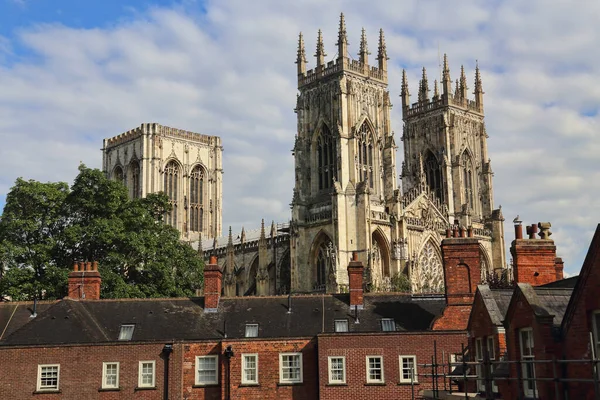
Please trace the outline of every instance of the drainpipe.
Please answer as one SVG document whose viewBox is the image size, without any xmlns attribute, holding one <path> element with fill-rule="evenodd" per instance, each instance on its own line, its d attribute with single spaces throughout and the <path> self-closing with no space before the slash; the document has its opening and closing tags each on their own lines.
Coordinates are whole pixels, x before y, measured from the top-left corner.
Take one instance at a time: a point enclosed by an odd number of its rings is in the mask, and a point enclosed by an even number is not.
<svg viewBox="0 0 600 400">
<path fill-rule="evenodd" d="M 165 344 L 162 351 L 163 355 L 164 363 L 164 389 L 163 400 L 169 400 L 169 372 L 170 356 L 173 351 L 173 344 Z"/>
</svg>

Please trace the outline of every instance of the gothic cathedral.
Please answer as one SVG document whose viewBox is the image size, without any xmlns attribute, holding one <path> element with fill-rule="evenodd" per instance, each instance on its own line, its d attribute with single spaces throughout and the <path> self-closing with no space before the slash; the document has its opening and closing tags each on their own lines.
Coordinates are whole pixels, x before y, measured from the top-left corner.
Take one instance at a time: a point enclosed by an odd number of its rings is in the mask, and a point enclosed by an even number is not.
<svg viewBox="0 0 600 400">
<path fill-rule="evenodd" d="M 396 178 L 395 139 L 390 122 L 391 101 L 387 85 L 388 60 L 383 31 L 379 32 L 378 50 L 374 66 L 370 65 L 366 34 L 363 28 L 357 61 L 349 56 L 346 27 L 343 14 L 340 19 L 336 59 L 326 63 L 322 34 L 318 32 L 315 69 L 307 70 L 304 42 L 300 34 L 297 57 L 298 85 L 299 92 L 296 109 L 298 124 L 294 148 L 295 178 L 290 229 L 291 288 L 298 291 L 324 290 L 330 292 L 347 291 L 348 279 L 346 270 L 352 251 L 358 251 L 361 260 L 367 268 L 371 291 L 387 290 L 394 274 L 407 274 L 413 292 L 442 292 L 444 287 L 440 243 L 447 231 L 480 238 L 482 270 L 487 273 L 504 268 L 503 218 L 500 210 L 493 210 L 492 171 L 487 149 L 483 109 L 483 91 L 478 67 L 475 74 L 474 100 L 469 99 L 464 68 L 453 91 L 447 60 L 445 56 L 441 94 L 436 81 L 432 98 L 425 69 L 419 86 L 418 101 L 411 104 L 406 74 L 403 73 L 402 96 L 404 161 L 402 165 L 402 191 L 398 188 Z"/>
</svg>

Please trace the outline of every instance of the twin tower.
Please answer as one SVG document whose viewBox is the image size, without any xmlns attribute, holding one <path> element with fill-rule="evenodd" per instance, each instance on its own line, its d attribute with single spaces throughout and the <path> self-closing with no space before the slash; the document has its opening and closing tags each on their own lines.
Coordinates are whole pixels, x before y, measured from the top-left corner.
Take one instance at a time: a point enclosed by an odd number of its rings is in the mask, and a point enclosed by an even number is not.
<svg viewBox="0 0 600 400">
<path fill-rule="evenodd" d="M 388 87 L 388 60 L 383 29 L 379 33 L 377 56 L 370 65 L 366 33 L 363 28 L 357 59 L 350 57 L 344 14 L 340 17 L 336 57 L 328 62 L 321 30 L 317 34 L 316 66 L 308 71 L 304 39 L 300 33 L 296 63 L 298 77 L 297 130 L 293 152 L 295 159 L 295 183 L 289 232 L 290 286 L 292 291 L 345 291 L 349 282 L 346 268 L 354 251 L 367 268 L 371 290 L 389 290 L 395 275 L 406 274 L 413 292 L 440 292 L 445 288 L 440 243 L 448 228 L 458 227 L 480 240 L 482 275 L 505 268 L 502 210 L 493 207 L 492 167 L 487 152 L 487 136 L 484 122 L 483 91 L 479 68 L 475 70 L 474 99 L 470 99 L 464 67 L 454 86 L 445 55 L 441 82 L 434 81 L 432 97 L 425 68 L 420 82 L 416 102 L 412 103 L 405 71 L 400 92 L 404 125 L 402 136 L 404 159 L 401 168 L 402 189 L 398 186 L 396 158 L 397 145 L 390 119 L 392 104 Z"/>
</svg>

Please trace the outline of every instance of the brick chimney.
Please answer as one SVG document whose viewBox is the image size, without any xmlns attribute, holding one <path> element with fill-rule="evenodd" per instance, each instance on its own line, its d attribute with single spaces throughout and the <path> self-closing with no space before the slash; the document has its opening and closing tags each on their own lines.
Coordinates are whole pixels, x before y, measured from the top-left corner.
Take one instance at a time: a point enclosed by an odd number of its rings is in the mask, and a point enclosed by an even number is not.
<svg viewBox="0 0 600 400">
<path fill-rule="evenodd" d="M 447 238 L 442 240 L 441 248 L 442 252 L 446 301 L 447 305 L 440 317 L 435 320 L 432 326 L 432 330 L 466 330 L 475 294 L 481 275 L 481 258 L 479 240 L 473 237 L 473 229 L 461 229 L 462 234 L 456 235 L 456 229 L 452 238 L 447 231 Z M 467 233 L 469 237 L 465 237 Z"/>
<path fill-rule="evenodd" d="M 204 290 L 205 312 L 216 312 L 218 308 L 222 285 L 222 273 L 217 263 L 217 257 L 213 255 L 214 256 L 210 256 L 209 264 L 205 265 L 204 270 Z"/>
<path fill-rule="evenodd" d="M 349 281 L 350 303 L 351 308 L 357 306 L 358 310 L 363 308 L 363 277 L 364 267 L 362 262 L 358 261 L 358 255 L 355 251 L 352 254 L 352 259 L 348 266 Z"/>
<path fill-rule="evenodd" d="M 100 298 L 101 278 L 98 268 L 98 264 L 96 260 L 95 262 L 85 262 L 75 263 L 73 269 L 68 276 L 68 298 L 75 299 L 97 300 Z"/>
<path fill-rule="evenodd" d="M 472 236 L 472 229 L 468 230 L 470 237 L 457 237 L 447 238 L 443 240 L 441 246 L 443 261 L 445 288 L 446 296 L 448 304 L 471 304 L 481 277 L 481 258 L 479 240 Z"/>
<path fill-rule="evenodd" d="M 529 238 L 523 239 L 517 228 L 515 228 L 516 236 L 511 245 L 510 249 L 513 260 L 513 273 L 515 282 L 531 284 L 533 286 L 537 286 L 556 281 L 559 276 L 562 280 L 562 260 L 556 258 L 556 247 L 553 240 L 549 238 L 551 234 L 550 230 L 551 224 L 548 222 L 540 223 L 525 227 Z M 539 238 L 534 237 L 538 234 Z"/>
</svg>

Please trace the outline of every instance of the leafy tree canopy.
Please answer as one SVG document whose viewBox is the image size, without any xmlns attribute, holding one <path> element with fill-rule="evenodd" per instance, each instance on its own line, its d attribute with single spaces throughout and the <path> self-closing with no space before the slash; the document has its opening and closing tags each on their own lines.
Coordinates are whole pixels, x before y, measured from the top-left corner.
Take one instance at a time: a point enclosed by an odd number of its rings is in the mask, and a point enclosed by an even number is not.
<svg viewBox="0 0 600 400">
<path fill-rule="evenodd" d="M 10 296 L 16 300 L 39 298 L 51 299 L 64 297 L 67 292 L 67 276 L 75 261 L 98 261 L 102 280 L 101 296 L 107 298 L 140 297 L 169 297 L 194 295 L 196 288 L 201 286 L 203 265 L 193 248 L 179 240 L 179 234 L 176 229 L 163 223 L 162 216 L 171 209 L 167 196 L 161 193 L 148 195 L 145 199 L 128 199 L 126 187 L 121 183 L 109 180 L 101 171 L 80 165 L 79 173 L 70 189 L 66 183 L 43 183 L 19 178 L 7 196 L 0 224 L 0 296 Z"/>
</svg>

